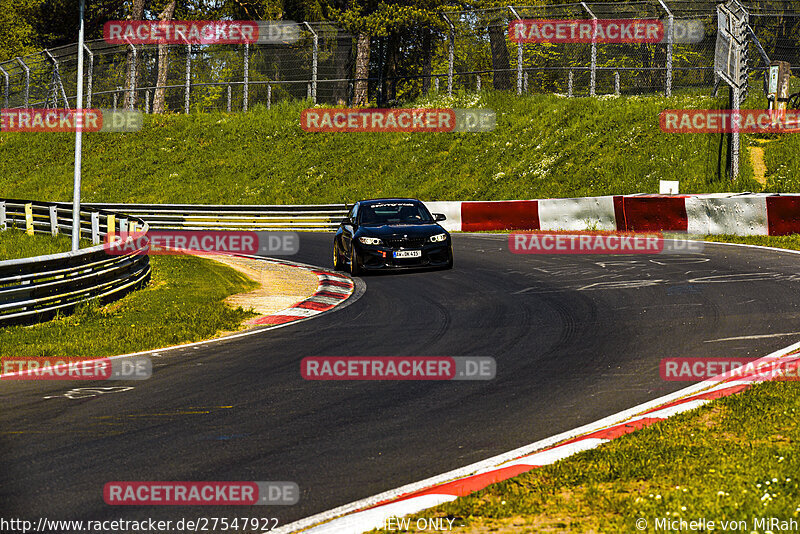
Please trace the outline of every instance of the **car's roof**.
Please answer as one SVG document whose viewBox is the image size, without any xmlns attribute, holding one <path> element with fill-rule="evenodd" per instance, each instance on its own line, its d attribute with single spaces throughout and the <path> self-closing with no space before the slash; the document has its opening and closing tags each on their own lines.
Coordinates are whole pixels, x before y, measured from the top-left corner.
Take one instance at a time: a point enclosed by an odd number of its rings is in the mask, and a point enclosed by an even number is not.
<svg viewBox="0 0 800 534">
<path fill-rule="evenodd" d="M 364 205 L 369 205 L 379 203 L 405 202 L 421 202 L 420 200 L 412 198 L 386 198 L 382 199 L 374 199 L 362 200 L 357 203 Z"/>
</svg>

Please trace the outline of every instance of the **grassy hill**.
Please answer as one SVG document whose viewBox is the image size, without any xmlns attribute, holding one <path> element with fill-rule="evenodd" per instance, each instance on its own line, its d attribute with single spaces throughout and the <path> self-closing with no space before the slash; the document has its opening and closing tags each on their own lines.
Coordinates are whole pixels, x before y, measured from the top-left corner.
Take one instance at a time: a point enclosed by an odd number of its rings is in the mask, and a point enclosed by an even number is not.
<svg viewBox="0 0 800 534">
<path fill-rule="evenodd" d="M 659 179 L 681 180 L 681 192 L 760 191 L 744 148 L 741 177 L 734 184 L 724 177 L 725 145 L 720 134 L 667 134 L 660 132 L 658 114 L 662 109 L 690 107 L 723 108 L 723 99 L 692 96 L 671 97 L 567 98 L 556 95 L 517 96 L 500 93 L 485 93 L 420 99 L 407 107 L 485 107 L 497 111 L 497 129 L 490 133 L 352 133 L 324 134 L 303 132 L 299 126 L 300 113 L 310 102 L 281 103 L 268 110 L 260 106 L 247 113 L 146 116 L 144 129 L 135 133 L 90 133 L 84 134 L 83 201 L 104 202 L 195 203 L 309 203 L 353 201 L 363 197 L 400 195 L 432 200 L 512 199 L 657 192 Z M 74 134 L 2 133 L 0 137 L 0 196 L 65 201 L 71 200 L 74 150 Z M 769 144 L 765 159 L 768 190 L 800 190 L 796 143 L 790 134 Z"/>
</svg>

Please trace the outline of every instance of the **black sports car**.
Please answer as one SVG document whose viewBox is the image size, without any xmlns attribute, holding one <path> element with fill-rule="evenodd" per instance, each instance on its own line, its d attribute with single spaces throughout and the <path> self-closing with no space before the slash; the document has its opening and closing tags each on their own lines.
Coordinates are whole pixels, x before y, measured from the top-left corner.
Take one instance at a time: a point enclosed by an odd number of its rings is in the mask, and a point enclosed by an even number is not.
<svg viewBox="0 0 800 534">
<path fill-rule="evenodd" d="M 429 267 L 453 268 L 452 244 L 450 234 L 437 222 L 445 220 L 444 214 L 431 214 L 421 201 L 414 199 L 377 199 L 358 201 L 351 209 L 347 217 L 343 219 L 334 237 L 333 248 L 333 261 L 335 269 L 341 270 L 347 265 L 354 276 L 365 270 L 395 269 Z"/>
</svg>

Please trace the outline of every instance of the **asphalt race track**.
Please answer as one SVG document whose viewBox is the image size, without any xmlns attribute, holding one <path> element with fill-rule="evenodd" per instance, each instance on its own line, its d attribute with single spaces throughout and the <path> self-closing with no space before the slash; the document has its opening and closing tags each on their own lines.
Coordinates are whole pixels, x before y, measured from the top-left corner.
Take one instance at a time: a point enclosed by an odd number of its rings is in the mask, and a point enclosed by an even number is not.
<svg viewBox="0 0 800 534">
<path fill-rule="evenodd" d="M 194 348 L 164 352 L 154 359 L 154 377 L 143 382 L 0 382 L 0 506 L 4 517 L 64 519 L 171 519 L 206 517 L 277 517 L 281 525 L 345 503 L 451 470 L 593 421 L 689 385 L 661 380 L 658 362 L 665 357 L 757 357 L 790 344 L 800 338 L 800 257 L 794 254 L 709 244 L 703 253 L 690 255 L 582 256 L 517 255 L 508 252 L 506 235 L 455 235 L 454 270 L 365 276 L 366 294 L 344 309 L 276 330 Z M 102 490 L 106 481 L 295 481 L 301 488 L 301 501 L 295 506 L 223 507 L 114 507 L 104 504 Z M 402 356 L 494 356 L 498 377 L 492 381 L 388 382 L 303 381 L 299 361 L 306 356 Z M 303 234 L 297 261 L 329 267 L 331 234 Z M 89 396 L 66 394 L 74 387 L 133 387 Z"/>
</svg>

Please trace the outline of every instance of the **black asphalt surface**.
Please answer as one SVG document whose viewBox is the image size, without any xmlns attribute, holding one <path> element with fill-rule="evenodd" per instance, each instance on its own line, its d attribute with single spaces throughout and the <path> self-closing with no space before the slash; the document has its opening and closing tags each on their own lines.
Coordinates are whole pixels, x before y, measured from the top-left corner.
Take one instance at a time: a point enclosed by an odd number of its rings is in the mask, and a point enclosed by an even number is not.
<svg viewBox="0 0 800 534">
<path fill-rule="evenodd" d="M 248 337 L 160 353 L 151 380 L 139 382 L 0 382 L 0 517 L 103 520 L 123 518 L 276 517 L 281 525 L 377 493 L 461 467 L 596 420 L 687 386 L 684 382 L 665 382 L 659 376 L 659 361 L 666 357 L 759 357 L 797 341 L 800 330 L 800 255 L 712 244 L 701 254 L 644 256 L 547 256 L 510 254 L 504 235 L 454 235 L 454 270 L 365 276 L 366 292 L 353 305 L 308 321 Z M 107 481 L 166 481 L 205 480 L 294 481 L 301 487 L 301 501 L 294 506 L 224 507 L 114 507 L 104 504 L 102 490 Z M 404 356 L 494 356 L 498 377 L 492 381 L 380 382 L 303 381 L 299 361 L 306 356 Z M 297 261 L 329 267 L 331 234 L 303 234 Z M 74 387 L 133 387 L 128 390 L 71 399 L 64 395 Z M 722 341 L 723 337 L 772 336 Z"/>
</svg>

